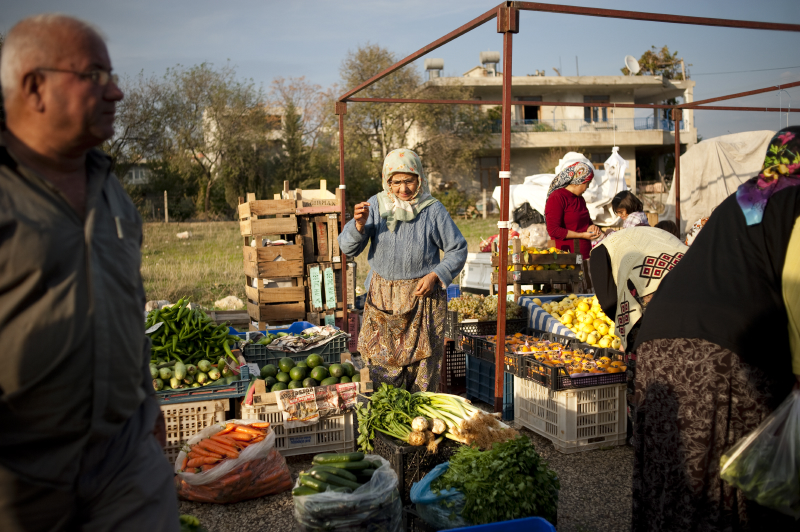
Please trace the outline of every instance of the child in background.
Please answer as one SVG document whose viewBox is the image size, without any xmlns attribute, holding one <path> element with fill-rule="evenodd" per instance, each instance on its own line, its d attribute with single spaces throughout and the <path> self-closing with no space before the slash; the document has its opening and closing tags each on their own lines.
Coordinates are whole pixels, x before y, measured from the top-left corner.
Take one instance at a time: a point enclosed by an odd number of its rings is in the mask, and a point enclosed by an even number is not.
<svg viewBox="0 0 800 532">
<path fill-rule="evenodd" d="M 643 211 L 643 203 L 635 195 L 628 191 L 622 191 L 616 195 L 612 200 L 612 209 L 623 221 L 622 229 L 637 226 L 649 226 L 647 216 Z"/>
<path fill-rule="evenodd" d="M 673 234 L 676 238 L 680 239 L 680 236 L 678 226 L 673 221 L 669 220 L 663 220 L 655 225 L 655 227 L 663 230 Z"/>
</svg>

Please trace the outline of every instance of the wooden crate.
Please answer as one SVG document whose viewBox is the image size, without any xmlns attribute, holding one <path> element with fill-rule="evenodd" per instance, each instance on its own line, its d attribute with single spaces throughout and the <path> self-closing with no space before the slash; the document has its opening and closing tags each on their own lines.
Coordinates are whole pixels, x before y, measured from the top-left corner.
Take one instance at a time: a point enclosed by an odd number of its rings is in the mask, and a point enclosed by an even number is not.
<svg viewBox="0 0 800 532">
<path fill-rule="evenodd" d="M 347 281 L 346 304 L 342 295 L 341 276 L 342 263 L 315 263 L 306 265 L 306 282 L 308 309 L 309 312 L 323 312 L 331 310 L 339 310 L 344 308 L 344 304 L 353 307 L 355 299 L 356 262 L 347 262 Z M 332 271 L 332 275 L 334 280 L 333 292 L 336 302 L 335 306 L 329 304 L 330 302 L 327 296 L 329 284 L 325 280 L 325 272 Z M 314 286 L 314 280 L 312 277 L 312 270 L 318 269 L 320 273 L 317 285 L 319 287 L 320 295 L 321 305 L 316 305 L 313 298 Z"/>
<path fill-rule="evenodd" d="M 303 248 L 300 244 L 262 247 L 260 237 L 255 239 L 256 247 L 243 246 L 243 260 L 246 279 L 245 291 L 248 299 L 247 308 L 250 319 L 256 322 L 259 329 L 263 329 L 267 323 L 274 325 L 280 323 L 304 318 L 306 291 L 304 285 Z M 267 286 L 272 282 L 290 286 Z"/>
<path fill-rule="evenodd" d="M 256 239 L 257 247 L 243 246 L 244 271 L 249 278 L 268 279 L 291 277 L 300 277 L 304 276 L 303 261 L 303 246 L 296 244 L 291 245 L 259 247 L 260 242 Z"/>
<path fill-rule="evenodd" d="M 339 214 L 331 213 L 326 215 L 308 216 L 301 216 L 299 220 L 299 234 L 302 238 L 305 263 L 340 262 L 340 251 L 338 243 L 338 238 L 340 231 Z"/>
<path fill-rule="evenodd" d="M 267 235 L 283 235 L 296 234 L 298 230 L 295 201 L 290 199 L 262 200 L 256 200 L 254 194 L 248 192 L 246 201 L 241 202 L 238 206 L 238 211 L 240 226 L 240 234 L 244 236 Z"/>
</svg>

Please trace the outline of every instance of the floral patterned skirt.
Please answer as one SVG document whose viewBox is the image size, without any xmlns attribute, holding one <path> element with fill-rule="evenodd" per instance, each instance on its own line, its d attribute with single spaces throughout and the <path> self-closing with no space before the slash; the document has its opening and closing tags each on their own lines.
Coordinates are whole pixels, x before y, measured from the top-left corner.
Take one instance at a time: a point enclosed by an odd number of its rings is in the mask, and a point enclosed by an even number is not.
<svg viewBox="0 0 800 532">
<path fill-rule="evenodd" d="M 398 280 L 392 281 L 384 279 L 373 272 L 365 306 L 361 331 L 359 336 L 358 349 L 376 384 L 383 382 L 415 391 L 422 390 L 438 391 L 439 369 L 444 348 L 444 323 L 446 307 L 446 291 L 438 285 L 432 295 L 422 298 L 412 296 L 420 279 Z"/>
<path fill-rule="evenodd" d="M 720 458 L 724 452 L 757 427 L 791 391 L 791 383 L 787 381 L 776 382 L 759 369 L 742 361 L 735 353 L 705 340 L 680 338 L 644 342 L 637 350 L 635 397 L 633 500 L 633 531 L 727 531 L 750 530 L 800 530 L 800 525 L 791 518 L 745 499 L 741 493 L 719 478 Z"/>
</svg>

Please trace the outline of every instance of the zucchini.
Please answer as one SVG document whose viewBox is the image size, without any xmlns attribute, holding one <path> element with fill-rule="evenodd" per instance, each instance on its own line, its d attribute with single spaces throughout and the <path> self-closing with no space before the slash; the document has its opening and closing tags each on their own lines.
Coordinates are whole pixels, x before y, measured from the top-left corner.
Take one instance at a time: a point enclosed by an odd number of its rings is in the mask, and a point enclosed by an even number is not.
<svg viewBox="0 0 800 532">
<path fill-rule="evenodd" d="M 344 493 L 350 493 L 353 491 L 349 488 L 345 487 L 337 487 L 332 489 L 333 492 Z"/>
<path fill-rule="evenodd" d="M 309 471 L 309 475 L 332 486 L 346 487 L 356 489 L 362 485 L 359 483 L 345 479 L 335 474 L 319 470 L 313 469 Z"/>
<path fill-rule="evenodd" d="M 360 452 L 353 452 L 351 453 L 327 453 L 317 454 L 312 461 L 315 464 L 324 464 L 346 462 L 358 462 L 364 460 L 364 453 Z"/>
<path fill-rule="evenodd" d="M 365 469 L 363 470 L 357 471 L 358 475 L 359 478 L 364 479 L 371 479 L 375 471 L 376 470 L 370 469 Z"/>
<path fill-rule="evenodd" d="M 327 490 L 329 486 L 328 484 L 308 475 L 307 473 L 301 473 L 299 477 L 300 484 L 307 487 L 317 490 L 319 492 L 323 492 Z"/>
<path fill-rule="evenodd" d="M 337 475 L 345 479 L 354 482 L 358 481 L 355 475 L 349 471 L 342 469 L 318 464 L 312 466 L 311 470 L 317 470 L 326 472 Z"/>
<path fill-rule="evenodd" d="M 352 462 L 330 462 L 325 464 L 326 466 L 338 468 L 353 471 L 365 470 L 366 469 L 371 468 L 371 463 L 366 461 L 362 461 Z"/>
<path fill-rule="evenodd" d="M 316 494 L 320 493 L 316 490 L 307 486 L 301 486 L 303 485 L 297 487 L 292 490 L 292 496 L 304 496 Z"/>
</svg>

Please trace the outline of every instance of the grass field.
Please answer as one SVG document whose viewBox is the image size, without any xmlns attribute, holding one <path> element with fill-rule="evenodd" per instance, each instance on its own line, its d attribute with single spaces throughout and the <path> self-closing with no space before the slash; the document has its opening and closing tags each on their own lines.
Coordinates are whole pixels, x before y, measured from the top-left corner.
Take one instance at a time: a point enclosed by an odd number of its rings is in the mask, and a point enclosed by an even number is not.
<svg viewBox="0 0 800 532">
<path fill-rule="evenodd" d="M 148 300 L 163 299 L 173 302 L 186 295 L 193 301 L 210 308 L 215 301 L 230 295 L 245 299 L 244 288 L 245 281 L 242 262 L 242 239 L 237 222 L 200 222 L 196 223 L 144 223 L 144 236 L 141 271 Z M 478 252 L 480 240 L 497 233 L 497 217 L 484 220 L 456 220 L 457 224 L 467 240 L 470 252 Z M 366 252 L 356 259 L 358 274 L 357 286 L 363 286 L 368 270 Z M 191 231 L 191 237 L 186 240 L 176 238 L 176 233 Z"/>
</svg>

